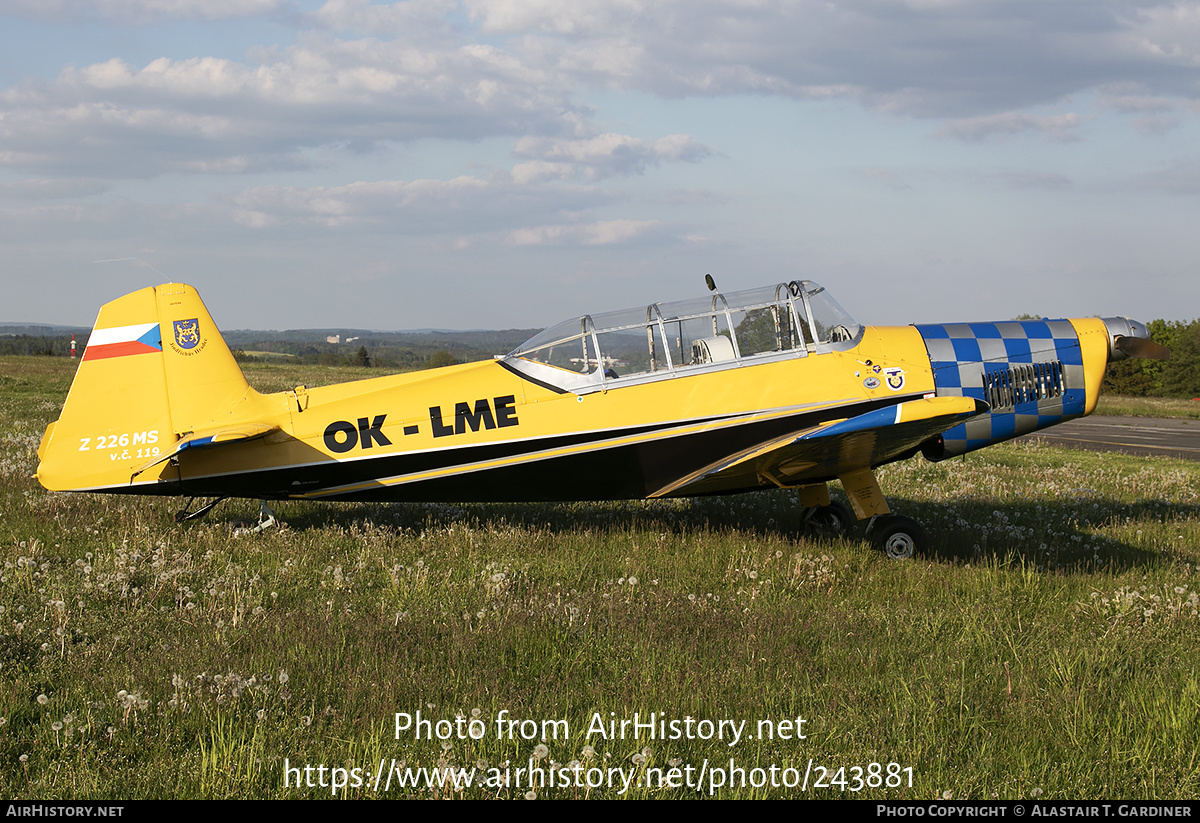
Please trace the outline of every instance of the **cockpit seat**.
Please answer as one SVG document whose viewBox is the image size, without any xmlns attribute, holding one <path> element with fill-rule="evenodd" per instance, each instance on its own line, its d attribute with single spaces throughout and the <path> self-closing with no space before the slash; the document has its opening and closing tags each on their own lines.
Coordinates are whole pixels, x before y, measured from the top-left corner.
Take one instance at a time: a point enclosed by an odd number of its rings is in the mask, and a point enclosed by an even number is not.
<svg viewBox="0 0 1200 823">
<path fill-rule="evenodd" d="M 731 340 L 723 336 L 709 337 L 692 341 L 692 364 L 697 365 L 735 360 L 735 353 Z"/>
</svg>

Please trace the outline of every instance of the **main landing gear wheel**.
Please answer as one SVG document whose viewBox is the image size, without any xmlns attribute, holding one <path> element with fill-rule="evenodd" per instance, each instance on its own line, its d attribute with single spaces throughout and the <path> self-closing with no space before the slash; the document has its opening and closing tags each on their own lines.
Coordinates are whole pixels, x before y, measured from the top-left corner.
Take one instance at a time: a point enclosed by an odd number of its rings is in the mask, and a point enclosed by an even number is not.
<svg viewBox="0 0 1200 823">
<path fill-rule="evenodd" d="M 883 515 L 874 519 L 869 530 L 869 536 L 874 546 L 880 550 L 890 559 L 909 559 L 925 549 L 927 541 L 923 528 L 918 522 L 908 517 L 897 515 Z"/>
<path fill-rule="evenodd" d="M 841 538 L 847 535 L 854 520 L 848 509 L 841 503 L 835 500 L 827 506 L 813 507 L 806 512 L 805 523 L 810 530 L 819 536 L 831 538 Z"/>
</svg>

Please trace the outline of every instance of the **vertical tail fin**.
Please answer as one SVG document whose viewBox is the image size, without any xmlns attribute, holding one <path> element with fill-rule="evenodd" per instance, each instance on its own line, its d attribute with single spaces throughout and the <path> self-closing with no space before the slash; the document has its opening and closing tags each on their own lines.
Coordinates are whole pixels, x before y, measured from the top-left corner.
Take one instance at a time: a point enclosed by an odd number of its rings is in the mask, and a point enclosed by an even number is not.
<svg viewBox="0 0 1200 823">
<path fill-rule="evenodd" d="M 102 306 L 59 419 L 48 427 L 40 445 L 37 478 L 48 490 L 129 490 L 133 473 L 171 450 L 181 435 L 222 423 L 244 401 L 257 396 L 244 377 L 195 289 L 183 284 L 168 284 L 132 293 Z M 174 478 L 174 469 L 165 464 L 162 468 L 137 478 L 138 492 L 147 493 L 145 486 Z"/>
</svg>

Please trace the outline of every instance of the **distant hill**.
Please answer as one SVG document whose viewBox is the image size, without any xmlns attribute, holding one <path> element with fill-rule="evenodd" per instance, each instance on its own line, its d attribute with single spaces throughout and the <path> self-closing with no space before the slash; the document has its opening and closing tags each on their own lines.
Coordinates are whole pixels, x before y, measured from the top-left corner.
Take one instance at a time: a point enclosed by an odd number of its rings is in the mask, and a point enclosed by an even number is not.
<svg viewBox="0 0 1200 823">
<path fill-rule="evenodd" d="M 255 346 L 265 342 L 296 343 L 325 343 L 328 338 L 336 336 L 343 342 L 351 340 L 361 345 L 410 345 L 423 346 L 435 344 L 493 350 L 497 353 L 507 353 L 541 329 L 477 330 L 462 331 L 439 329 L 391 331 L 338 328 L 321 329 L 292 329 L 279 331 L 246 330 L 238 329 L 221 332 L 231 348 Z"/>
<path fill-rule="evenodd" d="M 373 366 L 402 370 L 423 368 L 430 364 L 483 360 L 508 353 L 541 329 L 473 330 L 462 331 L 439 329 L 392 331 L 329 328 L 286 330 L 282 331 L 237 329 L 222 332 L 222 336 L 239 359 L 254 360 L 263 355 L 278 355 L 323 365 L 360 364 L 364 355 Z M 77 350 L 81 354 L 91 330 L 87 328 L 24 323 L 0 324 L 0 354 L 69 356 L 71 335 L 76 336 Z"/>
<path fill-rule="evenodd" d="M 69 339 L 70 335 L 74 334 L 85 339 L 91 331 L 90 327 L 67 326 L 48 324 L 40 324 L 0 323 L 0 336 L 30 335 L 43 336 L 53 336 L 64 335 Z"/>
<path fill-rule="evenodd" d="M 0 355 L 36 355 L 69 356 L 71 336 L 75 334 L 78 353 L 82 352 L 84 343 L 90 333 L 91 328 L 27 323 L 0 324 Z"/>
</svg>

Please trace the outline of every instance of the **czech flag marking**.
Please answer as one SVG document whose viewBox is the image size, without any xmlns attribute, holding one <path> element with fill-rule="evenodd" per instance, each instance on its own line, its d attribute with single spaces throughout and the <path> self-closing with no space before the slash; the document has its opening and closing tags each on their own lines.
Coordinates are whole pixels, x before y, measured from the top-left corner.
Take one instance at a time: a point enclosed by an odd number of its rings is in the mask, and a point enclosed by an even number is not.
<svg viewBox="0 0 1200 823">
<path fill-rule="evenodd" d="M 158 323 L 149 323 L 93 330 L 83 356 L 83 361 L 150 353 L 161 353 L 162 346 L 160 329 Z"/>
</svg>

